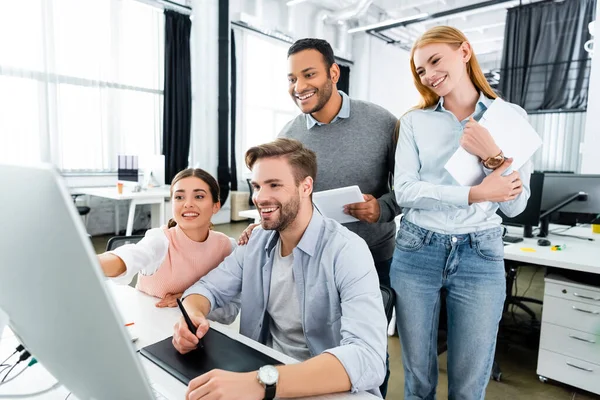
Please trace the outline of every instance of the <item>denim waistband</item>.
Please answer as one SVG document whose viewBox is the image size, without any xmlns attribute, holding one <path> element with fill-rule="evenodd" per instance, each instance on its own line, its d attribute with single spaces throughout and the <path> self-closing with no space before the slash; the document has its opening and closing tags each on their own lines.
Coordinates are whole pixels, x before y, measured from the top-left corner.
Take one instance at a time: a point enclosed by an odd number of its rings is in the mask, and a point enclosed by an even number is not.
<svg viewBox="0 0 600 400">
<path fill-rule="evenodd" d="M 497 227 L 475 232 L 458 234 L 445 234 L 434 232 L 402 219 L 399 230 L 402 231 L 408 232 L 419 237 L 425 238 L 425 244 L 429 244 L 431 242 L 436 242 L 448 245 L 467 244 L 491 240 L 501 240 L 503 233 L 503 228 L 500 226 Z"/>
</svg>

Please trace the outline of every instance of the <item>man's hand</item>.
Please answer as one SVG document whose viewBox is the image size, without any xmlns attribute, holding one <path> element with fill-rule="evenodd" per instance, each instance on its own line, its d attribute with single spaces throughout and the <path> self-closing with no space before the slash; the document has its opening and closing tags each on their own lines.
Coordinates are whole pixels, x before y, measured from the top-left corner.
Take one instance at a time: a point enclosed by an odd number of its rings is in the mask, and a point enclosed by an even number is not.
<svg viewBox="0 0 600 400">
<path fill-rule="evenodd" d="M 376 198 L 369 194 L 363 194 L 365 202 L 349 204 L 344 207 L 344 212 L 362 221 L 370 223 L 375 223 L 379 220 L 380 216 L 380 207 L 378 202 Z"/>
<path fill-rule="evenodd" d="M 190 332 L 183 317 L 174 325 L 174 333 L 172 341 L 173 345 L 180 354 L 185 354 L 195 349 L 199 343 L 199 339 L 203 337 L 207 332 L 210 326 L 208 321 L 202 313 L 192 314 L 188 312 L 191 320 L 197 328 L 196 332 Z"/>
<path fill-rule="evenodd" d="M 488 130 L 473 119 L 471 116 L 470 119 L 466 124 L 463 131 L 463 134 L 460 140 L 461 146 L 469 153 L 477 156 L 484 161 L 499 154 L 501 150 L 495 142 Z"/>
<path fill-rule="evenodd" d="M 162 299 L 155 304 L 155 306 L 160 308 L 169 307 L 177 307 L 177 304 L 176 299 L 182 298 L 181 297 L 183 293 L 176 293 L 174 294 L 168 294 Z"/>
<path fill-rule="evenodd" d="M 255 227 L 259 226 L 261 224 L 251 224 L 243 231 L 238 240 L 238 245 L 246 245 L 248 242 L 253 231 Z"/>
<path fill-rule="evenodd" d="M 213 370 L 190 381 L 186 395 L 186 400 L 204 399 L 209 400 L 260 400 L 264 398 L 265 394 L 265 389 L 258 381 L 257 376 L 257 372 L 241 373 L 237 373 L 220 370 Z"/>
<path fill-rule="evenodd" d="M 503 164 L 484 179 L 481 184 L 472 187 L 469 193 L 469 204 L 487 201 L 500 202 L 513 201 L 523 190 L 519 172 L 515 171 L 506 176 L 501 176 L 511 165 L 514 159 L 507 159 Z"/>
</svg>

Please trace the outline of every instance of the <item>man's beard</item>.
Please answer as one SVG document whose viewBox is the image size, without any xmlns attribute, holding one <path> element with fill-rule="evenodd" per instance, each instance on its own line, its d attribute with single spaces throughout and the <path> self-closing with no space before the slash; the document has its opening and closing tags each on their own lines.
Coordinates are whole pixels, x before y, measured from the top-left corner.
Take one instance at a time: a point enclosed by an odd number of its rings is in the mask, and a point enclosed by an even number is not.
<svg viewBox="0 0 600 400">
<path fill-rule="evenodd" d="M 311 114 L 320 111 L 324 107 L 331 97 L 333 91 L 333 87 L 332 80 L 328 79 L 326 83 L 322 89 L 318 89 L 316 94 L 318 98 L 318 103 L 311 110 L 306 113 Z"/>
<path fill-rule="evenodd" d="M 298 195 L 291 198 L 287 203 L 283 204 L 279 203 L 275 203 L 279 209 L 280 217 L 276 220 L 262 220 L 261 223 L 262 228 L 266 230 L 275 230 L 280 232 L 286 229 L 296 218 L 298 214 L 300 205 L 300 196 Z"/>
</svg>

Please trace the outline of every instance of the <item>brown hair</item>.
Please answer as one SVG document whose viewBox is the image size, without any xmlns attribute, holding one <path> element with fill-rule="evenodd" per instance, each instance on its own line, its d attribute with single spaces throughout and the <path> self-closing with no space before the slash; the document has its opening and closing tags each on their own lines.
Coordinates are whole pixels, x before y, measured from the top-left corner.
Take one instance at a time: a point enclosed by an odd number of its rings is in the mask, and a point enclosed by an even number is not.
<svg viewBox="0 0 600 400">
<path fill-rule="evenodd" d="M 459 30 L 453 27 L 447 26 L 437 26 L 428 30 L 415 42 L 411 51 L 410 61 L 410 65 L 415 85 L 422 97 L 419 103 L 415 108 L 418 109 L 425 109 L 433 106 L 437 104 L 439 100 L 439 96 L 435 94 L 432 90 L 422 84 L 414 63 L 414 54 L 417 49 L 429 44 L 438 43 L 443 43 L 448 44 L 457 48 L 463 43 L 468 41 L 465 35 Z M 493 90 L 487 81 L 473 51 L 467 65 L 467 71 L 471 80 L 477 89 L 482 92 L 489 98 L 494 99 L 498 97 Z"/>
<path fill-rule="evenodd" d="M 214 205 L 220 201 L 220 188 L 218 183 L 214 177 L 210 174 L 204 170 L 199 168 L 189 168 L 184 170 L 183 170 L 176 174 L 171 183 L 170 190 L 170 197 L 173 198 L 173 192 L 175 184 L 179 181 L 185 178 L 191 177 L 195 177 L 200 179 L 206 183 L 209 187 L 210 192 Z M 171 228 L 177 225 L 176 221 L 172 217 L 168 223 L 168 228 Z M 213 228 L 212 222 L 209 229 Z"/>
<path fill-rule="evenodd" d="M 309 176 L 316 180 L 317 168 L 317 163 L 316 154 L 311 150 L 306 147 L 298 140 L 287 138 L 277 138 L 276 140 L 248 149 L 245 156 L 245 160 L 247 167 L 251 170 L 256 162 L 260 159 L 264 158 L 285 157 L 292 168 L 296 185 L 298 185 L 304 179 Z"/>
</svg>

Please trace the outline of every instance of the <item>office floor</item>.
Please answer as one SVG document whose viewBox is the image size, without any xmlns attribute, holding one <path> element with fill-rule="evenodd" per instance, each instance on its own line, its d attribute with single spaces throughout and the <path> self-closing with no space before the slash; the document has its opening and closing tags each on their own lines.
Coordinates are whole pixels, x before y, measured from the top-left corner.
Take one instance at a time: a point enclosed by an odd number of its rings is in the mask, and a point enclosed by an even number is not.
<svg viewBox="0 0 600 400">
<path fill-rule="evenodd" d="M 491 381 L 487 389 L 486 400 L 511 400 L 515 399 L 540 400 L 600 400 L 600 396 L 586 392 L 555 382 L 541 383 L 538 379 L 536 372 L 539 332 L 529 324 L 523 313 L 517 311 L 505 314 L 502 320 L 496 354 L 496 358 L 502 371 L 501 382 Z M 391 375 L 387 399 L 394 400 L 403 399 L 404 374 L 401 358 L 401 348 L 397 337 L 390 337 L 388 341 L 390 358 Z M 542 299 L 544 285 L 543 278 L 544 272 L 542 268 L 525 267 L 520 269 L 517 281 L 517 289 L 520 296 L 527 290 L 527 297 Z M 439 356 L 439 383 L 437 391 L 438 400 L 447 399 L 447 392 L 446 353 Z M 238 222 L 229 224 L 217 225 L 214 229 L 235 238 L 248 226 L 247 222 Z M 94 247 L 98 253 L 104 251 L 107 240 L 113 235 L 93 237 Z M 540 320 L 541 318 L 541 306 L 531 305 Z"/>
</svg>

